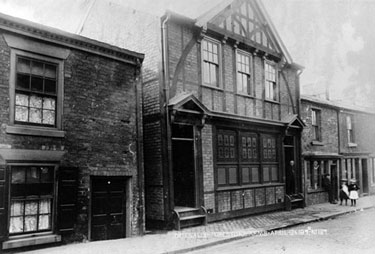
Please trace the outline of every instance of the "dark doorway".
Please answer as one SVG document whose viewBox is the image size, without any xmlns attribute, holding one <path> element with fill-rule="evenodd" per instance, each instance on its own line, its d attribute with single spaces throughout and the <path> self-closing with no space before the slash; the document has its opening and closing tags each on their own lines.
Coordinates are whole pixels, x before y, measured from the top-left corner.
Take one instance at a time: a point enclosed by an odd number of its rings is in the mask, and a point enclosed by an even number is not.
<svg viewBox="0 0 375 254">
<path fill-rule="evenodd" d="M 362 159 L 362 190 L 363 194 L 367 194 L 369 192 L 368 187 L 368 163 L 367 159 Z"/>
<path fill-rule="evenodd" d="M 298 164 L 295 159 L 295 151 L 294 140 L 294 136 L 286 136 L 284 140 L 284 144 L 285 164 L 285 170 L 286 190 L 286 194 L 290 195 L 298 193 L 297 192 L 297 187 L 298 189 L 297 182 L 297 166 Z"/>
<path fill-rule="evenodd" d="M 92 177 L 92 201 L 91 205 L 92 209 L 91 216 L 91 240 L 103 240 L 116 239 L 125 237 L 126 200 L 125 196 L 126 182 L 126 178 L 122 177 Z"/>
<path fill-rule="evenodd" d="M 189 125 L 180 125 L 174 124 L 172 128 L 172 143 L 173 165 L 174 201 L 174 205 L 176 206 L 195 207 L 195 167 L 194 144 L 194 131 L 193 126 Z"/>
</svg>

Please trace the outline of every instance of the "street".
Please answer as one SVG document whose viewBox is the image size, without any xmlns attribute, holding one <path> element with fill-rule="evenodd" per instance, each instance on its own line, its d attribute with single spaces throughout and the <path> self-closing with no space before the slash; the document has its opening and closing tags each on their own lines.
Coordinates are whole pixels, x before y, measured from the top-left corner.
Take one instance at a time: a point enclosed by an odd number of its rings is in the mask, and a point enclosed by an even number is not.
<svg viewBox="0 0 375 254">
<path fill-rule="evenodd" d="M 212 253 L 307 253 L 375 253 L 375 209 L 371 208 L 363 211 L 352 213 L 325 221 L 307 224 L 255 236 L 197 251 L 191 253 L 197 254 Z"/>
</svg>

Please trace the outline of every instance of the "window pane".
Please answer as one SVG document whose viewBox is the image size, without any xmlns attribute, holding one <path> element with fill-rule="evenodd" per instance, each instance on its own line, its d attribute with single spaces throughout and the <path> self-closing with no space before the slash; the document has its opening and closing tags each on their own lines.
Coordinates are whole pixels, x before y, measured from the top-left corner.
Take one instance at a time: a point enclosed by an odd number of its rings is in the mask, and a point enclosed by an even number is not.
<svg viewBox="0 0 375 254">
<path fill-rule="evenodd" d="M 19 233 L 23 232 L 23 217 L 11 217 L 10 220 L 9 233 Z"/>
<path fill-rule="evenodd" d="M 43 78 L 39 77 L 31 77 L 31 90 L 34 91 L 39 92 L 43 92 Z"/>
<path fill-rule="evenodd" d="M 24 183 L 25 181 L 25 169 L 20 167 L 14 167 L 16 168 L 12 168 L 12 183 Z"/>
<path fill-rule="evenodd" d="M 269 176 L 270 174 L 269 175 L 270 170 L 268 166 L 264 166 L 263 169 L 263 182 L 269 182 L 270 180 Z"/>
<path fill-rule="evenodd" d="M 34 215 L 38 213 L 38 202 L 36 201 L 26 201 L 25 204 L 25 215 Z"/>
<path fill-rule="evenodd" d="M 25 106 L 27 107 L 29 104 L 29 96 L 22 94 L 16 94 L 16 105 Z"/>
<path fill-rule="evenodd" d="M 272 167 L 271 168 L 271 181 L 278 181 L 278 168 L 274 166 Z"/>
<path fill-rule="evenodd" d="M 38 183 L 39 181 L 39 168 L 37 167 L 30 167 L 29 169 L 28 167 L 27 174 L 26 182 L 29 183 Z"/>
<path fill-rule="evenodd" d="M 33 123 L 42 123 L 42 110 L 38 109 L 31 108 L 30 111 L 30 117 L 29 121 Z"/>
<path fill-rule="evenodd" d="M 18 121 L 27 122 L 28 120 L 28 109 L 27 107 L 17 106 L 16 105 L 15 116 L 15 120 Z"/>
<path fill-rule="evenodd" d="M 55 65 L 45 64 L 45 77 L 52 78 L 50 79 L 55 79 L 56 77 L 56 69 L 57 67 Z"/>
<path fill-rule="evenodd" d="M 51 182 L 53 181 L 53 167 L 41 167 L 40 170 L 41 182 L 43 183 L 48 182 L 46 183 Z"/>
<path fill-rule="evenodd" d="M 38 229 L 41 230 L 46 230 L 51 228 L 51 218 L 50 220 L 51 216 L 49 215 L 41 215 L 40 217 L 39 215 L 39 220 Z"/>
<path fill-rule="evenodd" d="M 55 110 L 55 99 L 49 98 L 43 98 L 43 109 L 54 110 Z"/>
<path fill-rule="evenodd" d="M 25 216 L 25 228 L 24 232 L 36 231 L 37 229 L 37 216 L 35 215 L 33 216 Z"/>
<path fill-rule="evenodd" d="M 44 200 L 40 200 L 39 207 L 40 205 L 39 212 L 41 214 L 50 214 L 51 212 L 51 200 L 49 199 L 42 199 Z"/>
<path fill-rule="evenodd" d="M 229 184 L 234 184 L 238 183 L 237 172 L 237 168 L 229 168 Z"/>
<path fill-rule="evenodd" d="M 30 74 L 30 60 L 22 58 L 18 58 L 17 68 L 17 72 L 21 72 L 26 74 Z"/>
<path fill-rule="evenodd" d="M 56 82 L 55 80 L 45 79 L 45 87 L 44 89 L 45 93 L 56 94 Z"/>
<path fill-rule="evenodd" d="M 23 215 L 24 205 L 23 201 L 12 201 L 11 204 L 11 214 L 9 215 L 14 216 L 19 216 Z"/>
<path fill-rule="evenodd" d="M 259 183 L 259 171 L 258 167 L 252 167 L 251 170 L 251 177 L 252 183 Z"/>
<path fill-rule="evenodd" d="M 35 96 L 31 96 L 30 99 L 30 107 L 37 108 L 39 109 L 42 108 L 42 98 L 40 97 Z"/>
<path fill-rule="evenodd" d="M 43 110 L 43 124 L 54 125 L 55 123 L 55 111 L 47 110 Z"/>
<path fill-rule="evenodd" d="M 218 183 L 219 185 L 226 184 L 226 176 L 225 172 L 226 172 L 225 168 L 218 168 Z"/>
<path fill-rule="evenodd" d="M 242 182 L 245 183 L 250 183 L 250 181 L 249 168 L 242 168 Z"/>
<path fill-rule="evenodd" d="M 25 89 L 29 90 L 30 89 L 29 84 L 30 86 L 30 77 L 29 75 L 17 74 L 16 88 L 23 89 Z"/>
<path fill-rule="evenodd" d="M 43 63 L 35 61 L 32 61 L 32 74 L 40 76 L 44 76 L 44 68 Z"/>
</svg>

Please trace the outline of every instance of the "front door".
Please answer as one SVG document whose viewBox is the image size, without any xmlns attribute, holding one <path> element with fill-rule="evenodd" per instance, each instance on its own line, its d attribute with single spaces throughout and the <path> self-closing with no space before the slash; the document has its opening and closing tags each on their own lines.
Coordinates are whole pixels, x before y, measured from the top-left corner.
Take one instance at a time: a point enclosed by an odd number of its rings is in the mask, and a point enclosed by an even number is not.
<svg viewBox="0 0 375 254">
<path fill-rule="evenodd" d="M 125 194 L 126 178 L 122 177 L 92 177 L 92 201 L 91 205 L 92 209 L 91 216 L 91 240 L 103 240 L 116 239 L 125 237 L 125 231 L 126 201 Z"/>
<path fill-rule="evenodd" d="M 194 131 L 193 126 L 189 125 L 180 125 L 174 124 L 172 128 L 172 143 L 173 167 L 174 201 L 174 205 L 176 206 L 195 207 L 195 166 L 194 143 Z"/>
</svg>

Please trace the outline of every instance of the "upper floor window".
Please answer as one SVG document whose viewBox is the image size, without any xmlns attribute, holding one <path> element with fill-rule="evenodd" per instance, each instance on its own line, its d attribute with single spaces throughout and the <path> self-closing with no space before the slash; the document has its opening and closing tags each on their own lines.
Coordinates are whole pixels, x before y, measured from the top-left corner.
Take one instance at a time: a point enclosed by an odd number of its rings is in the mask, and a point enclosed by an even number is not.
<svg viewBox="0 0 375 254">
<path fill-rule="evenodd" d="M 312 125 L 313 139 L 319 141 L 321 141 L 321 119 L 321 114 L 320 110 L 314 109 L 312 109 L 312 115 L 311 117 L 312 121 Z"/>
<path fill-rule="evenodd" d="M 250 59 L 251 59 L 249 55 L 237 51 L 237 92 L 242 94 L 251 95 L 251 76 Z"/>
<path fill-rule="evenodd" d="M 275 66 L 270 64 L 266 62 L 265 65 L 265 98 L 269 100 L 277 101 L 277 85 L 276 74 L 276 70 Z"/>
<path fill-rule="evenodd" d="M 352 118 L 351 116 L 347 116 L 346 118 L 347 126 L 347 137 L 348 143 L 353 143 L 355 142 L 353 132 L 353 127 Z"/>
<path fill-rule="evenodd" d="M 203 65 L 203 83 L 207 85 L 218 87 L 220 86 L 219 81 L 219 44 L 212 41 L 207 40 L 203 40 L 202 43 Z"/>
<path fill-rule="evenodd" d="M 16 63 L 15 94 L 15 102 L 14 119 L 15 123 L 24 124 L 29 124 L 56 127 L 56 114 L 57 92 L 58 77 L 57 76 L 57 64 L 34 59 L 22 56 L 16 56 Z"/>
</svg>

